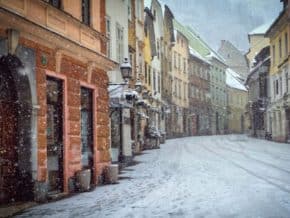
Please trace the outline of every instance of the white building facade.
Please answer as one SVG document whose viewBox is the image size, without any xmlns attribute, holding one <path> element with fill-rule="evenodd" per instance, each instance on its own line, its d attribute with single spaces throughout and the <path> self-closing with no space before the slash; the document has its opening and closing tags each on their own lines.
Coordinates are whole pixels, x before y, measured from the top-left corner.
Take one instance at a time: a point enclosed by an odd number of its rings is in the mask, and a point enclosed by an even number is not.
<svg viewBox="0 0 290 218">
<path fill-rule="evenodd" d="M 120 70 L 120 66 L 124 61 L 124 57 L 129 59 L 128 38 L 128 21 L 129 17 L 128 10 L 128 0 L 106 0 L 106 30 L 109 41 L 107 47 L 107 53 L 108 57 L 119 64 L 115 70 L 108 72 L 109 80 L 111 84 L 117 84 L 124 83 Z M 111 106 L 110 116 L 111 120 L 111 152 L 112 162 L 129 162 L 132 158 L 132 143 L 130 135 L 131 135 L 130 114 L 130 109 L 118 104 L 115 106 Z M 113 98 L 115 100 L 122 98 L 122 94 L 111 94 L 116 92 L 116 88 L 120 90 L 116 93 L 121 93 L 127 87 L 122 85 L 112 85 L 109 90 L 110 94 L 111 102 Z"/>
</svg>

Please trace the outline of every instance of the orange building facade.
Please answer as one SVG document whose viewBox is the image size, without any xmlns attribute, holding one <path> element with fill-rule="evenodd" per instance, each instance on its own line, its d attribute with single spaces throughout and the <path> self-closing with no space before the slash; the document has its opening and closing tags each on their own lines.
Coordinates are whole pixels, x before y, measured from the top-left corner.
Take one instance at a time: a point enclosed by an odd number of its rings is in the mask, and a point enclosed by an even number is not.
<svg viewBox="0 0 290 218">
<path fill-rule="evenodd" d="M 73 192 L 77 190 L 76 174 L 82 170 L 90 169 L 91 185 L 96 185 L 101 179 L 104 167 L 110 163 L 109 140 L 108 94 L 107 89 L 108 81 L 107 72 L 115 67 L 115 63 L 106 57 L 105 0 L 75 1 L 72 5 L 69 0 L 57 1 L 25 0 L 0 0 L 0 65 L 1 83 L 0 110 L 2 115 L 0 119 L 1 159 L 5 160 L 1 164 L 1 172 L 0 190 L 2 194 L 0 200 L 1 204 L 23 200 L 45 200 L 51 195 Z"/>
</svg>

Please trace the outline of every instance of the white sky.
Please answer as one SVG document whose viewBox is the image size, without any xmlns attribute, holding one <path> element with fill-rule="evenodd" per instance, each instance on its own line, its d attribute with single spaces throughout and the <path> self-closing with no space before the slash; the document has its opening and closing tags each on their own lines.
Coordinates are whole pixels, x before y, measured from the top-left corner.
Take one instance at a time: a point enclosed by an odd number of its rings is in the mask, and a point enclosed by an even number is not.
<svg viewBox="0 0 290 218">
<path fill-rule="evenodd" d="M 169 6 L 177 19 L 181 22 L 194 28 L 213 48 L 217 50 L 222 39 L 230 40 L 235 46 L 244 51 L 248 51 L 248 42 L 247 33 L 254 29 L 256 27 L 264 23 L 274 19 L 278 16 L 282 8 L 282 5 L 279 0 L 160 0 Z"/>
</svg>

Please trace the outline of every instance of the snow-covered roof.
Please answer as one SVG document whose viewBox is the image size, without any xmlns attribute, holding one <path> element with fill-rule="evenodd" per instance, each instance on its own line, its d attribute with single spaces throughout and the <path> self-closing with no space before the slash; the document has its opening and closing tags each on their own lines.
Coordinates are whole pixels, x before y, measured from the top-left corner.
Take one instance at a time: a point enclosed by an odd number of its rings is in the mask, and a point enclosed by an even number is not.
<svg viewBox="0 0 290 218">
<path fill-rule="evenodd" d="M 210 48 L 210 52 L 206 57 L 210 59 L 213 58 L 214 58 L 223 63 L 224 65 L 225 63 L 225 59 L 219 55 L 214 51 Z"/>
<path fill-rule="evenodd" d="M 273 22 L 273 20 L 270 20 L 272 21 L 263 24 L 259 26 L 250 32 L 249 35 L 263 34 L 267 33 L 266 32 L 269 28 Z"/>
<path fill-rule="evenodd" d="M 241 80 L 241 77 L 236 72 L 229 68 L 227 68 L 226 73 L 226 83 L 229 87 L 237 89 L 244 91 L 247 91 L 246 87 L 243 84 L 240 80 Z"/>
<path fill-rule="evenodd" d="M 190 46 L 189 47 L 189 53 L 193 56 L 209 64 L 211 63 L 203 57 L 202 56 L 201 54 L 200 54 L 194 49 Z"/>
<path fill-rule="evenodd" d="M 232 75 L 236 78 L 242 80 L 243 80 L 243 77 L 241 76 L 236 72 L 230 68 L 227 68 L 227 69 L 231 74 Z"/>
</svg>

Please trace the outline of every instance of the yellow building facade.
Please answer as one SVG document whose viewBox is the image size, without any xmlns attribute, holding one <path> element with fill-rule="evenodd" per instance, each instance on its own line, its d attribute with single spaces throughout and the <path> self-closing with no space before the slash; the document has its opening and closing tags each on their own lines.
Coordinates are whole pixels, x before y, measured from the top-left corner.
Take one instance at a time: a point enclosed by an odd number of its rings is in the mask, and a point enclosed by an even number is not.
<svg viewBox="0 0 290 218">
<path fill-rule="evenodd" d="M 229 133 L 245 133 L 245 132 L 249 126 L 249 123 L 245 116 L 246 105 L 248 101 L 248 92 L 243 90 L 235 89 L 236 88 L 227 87 L 228 99 L 228 127 Z"/>
<path fill-rule="evenodd" d="M 269 106 L 267 110 L 267 121 L 268 127 L 267 131 L 271 133 L 273 140 L 283 142 L 288 141 L 289 137 L 290 127 L 289 129 L 290 117 L 290 104 L 289 75 L 289 67 L 290 63 L 289 58 L 289 29 L 290 27 L 288 17 L 289 12 L 288 1 L 284 0 L 284 6 L 283 10 L 278 17 L 271 26 L 266 33 L 266 37 L 269 37 L 270 43 L 271 62 L 269 83 L 270 87 L 269 88 L 270 102 Z"/>
<path fill-rule="evenodd" d="M 175 44 L 172 48 L 172 80 L 173 78 L 172 87 L 172 101 L 174 106 L 172 111 L 172 115 L 173 123 L 176 123 L 175 129 L 175 133 L 177 136 L 186 135 L 187 131 L 187 126 L 186 117 L 189 105 L 188 92 L 188 84 L 189 80 L 188 75 L 188 59 L 189 55 L 188 44 L 188 39 L 182 34 L 179 31 L 175 30 Z"/>
<path fill-rule="evenodd" d="M 252 67 L 254 63 L 253 62 L 253 61 L 255 57 L 262 49 L 270 44 L 269 38 L 265 37 L 266 28 L 265 28 L 261 31 L 257 32 L 256 33 L 254 29 L 250 34 L 249 32 L 248 36 L 249 44 L 250 48 L 246 55 L 248 61 L 249 67 Z M 270 25 L 266 24 L 267 27 L 270 27 L 268 26 Z"/>
<path fill-rule="evenodd" d="M 227 119 L 227 129 L 228 133 L 245 133 L 246 131 L 249 127 L 249 119 L 246 118 L 246 106 L 248 102 L 248 91 L 245 86 L 244 86 L 242 81 L 242 77 L 238 76 L 240 75 L 231 69 L 229 67 L 226 71 L 227 96 L 227 115 L 228 113 Z"/>
</svg>

